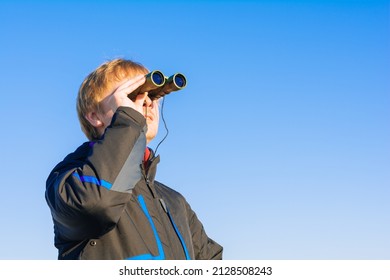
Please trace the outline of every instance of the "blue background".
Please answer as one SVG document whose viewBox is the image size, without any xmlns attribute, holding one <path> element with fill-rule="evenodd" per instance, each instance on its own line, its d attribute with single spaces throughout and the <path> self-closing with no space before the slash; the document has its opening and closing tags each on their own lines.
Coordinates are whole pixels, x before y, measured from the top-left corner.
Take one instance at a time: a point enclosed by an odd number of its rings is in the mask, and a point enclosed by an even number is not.
<svg viewBox="0 0 390 280">
<path fill-rule="evenodd" d="M 188 78 L 188 88 L 166 97 L 164 113 L 169 130 L 168 137 L 159 148 L 161 158 L 158 179 L 182 193 L 201 219 L 209 236 L 224 246 L 225 259 L 390 259 L 390 6 L 389 1 L 339 1 L 129 1 L 0 1 L 0 72 L 1 116 L 0 259 L 54 259 L 58 256 L 53 244 L 53 228 L 50 213 L 44 198 L 45 180 L 55 164 L 86 140 L 79 127 L 75 107 L 75 100 L 78 88 L 86 75 L 106 60 L 121 57 L 140 62 L 150 69 L 159 69 L 168 75 L 177 72 L 183 72 Z M 150 145 L 154 148 L 166 133 L 161 123 L 159 137 Z"/>
</svg>

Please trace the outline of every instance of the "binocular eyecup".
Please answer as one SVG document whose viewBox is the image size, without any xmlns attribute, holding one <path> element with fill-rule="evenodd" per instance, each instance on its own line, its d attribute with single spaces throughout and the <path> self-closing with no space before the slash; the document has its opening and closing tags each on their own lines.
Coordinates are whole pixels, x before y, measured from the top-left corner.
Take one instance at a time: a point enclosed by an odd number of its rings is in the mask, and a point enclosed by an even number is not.
<svg viewBox="0 0 390 280">
<path fill-rule="evenodd" d="M 134 100 L 137 95 L 141 93 L 148 92 L 148 95 L 151 100 L 154 100 L 164 96 L 172 92 L 173 91 L 177 91 L 182 89 L 186 86 L 187 82 L 185 77 L 182 73 L 177 73 L 167 78 L 162 72 L 158 70 L 154 70 L 149 73 L 145 76 L 146 80 L 144 84 L 139 87 L 127 96 L 131 99 Z"/>
</svg>

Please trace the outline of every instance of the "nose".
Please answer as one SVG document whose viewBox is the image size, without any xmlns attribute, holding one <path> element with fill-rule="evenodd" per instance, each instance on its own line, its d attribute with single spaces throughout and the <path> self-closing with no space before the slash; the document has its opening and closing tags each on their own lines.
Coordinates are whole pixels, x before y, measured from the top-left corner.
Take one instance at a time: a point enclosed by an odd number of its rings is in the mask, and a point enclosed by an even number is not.
<svg viewBox="0 0 390 280">
<path fill-rule="evenodd" d="M 154 102 L 148 97 L 150 96 L 147 96 L 144 101 L 144 102 L 143 106 L 147 108 L 151 108 L 152 109 L 154 105 Z"/>
<path fill-rule="evenodd" d="M 152 110 L 153 112 L 154 106 L 156 106 L 154 101 L 153 101 L 147 96 L 144 101 L 143 107 L 144 115 L 146 118 L 149 115 L 151 115 Z"/>
</svg>

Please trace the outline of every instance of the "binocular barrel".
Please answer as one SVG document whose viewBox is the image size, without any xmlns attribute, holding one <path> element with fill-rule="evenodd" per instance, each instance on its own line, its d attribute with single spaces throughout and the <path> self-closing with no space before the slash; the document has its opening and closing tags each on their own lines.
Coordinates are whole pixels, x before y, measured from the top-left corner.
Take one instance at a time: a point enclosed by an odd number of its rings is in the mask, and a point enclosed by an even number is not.
<svg viewBox="0 0 390 280">
<path fill-rule="evenodd" d="M 182 89 L 186 86 L 187 82 L 185 77 L 182 73 L 177 73 L 173 75 L 168 78 L 164 76 L 162 72 L 158 70 L 154 70 L 146 75 L 146 82 L 127 96 L 131 99 L 134 100 L 137 95 L 141 93 L 148 92 L 148 95 L 151 100 L 157 99 L 173 91 L 177 91 Z"/>
<path fill-rule="evenodd" d="M 161 71 L 155 70 L 146 75 L 145 78 L 146 78 L 145 83 L 136 89 L 127 96 L 131 99 L 134 100 L 137 95 L 141 93 L 148 92 L 159 87 L 163 86 L 165 83 L 165 77 Z"/>
</svg>

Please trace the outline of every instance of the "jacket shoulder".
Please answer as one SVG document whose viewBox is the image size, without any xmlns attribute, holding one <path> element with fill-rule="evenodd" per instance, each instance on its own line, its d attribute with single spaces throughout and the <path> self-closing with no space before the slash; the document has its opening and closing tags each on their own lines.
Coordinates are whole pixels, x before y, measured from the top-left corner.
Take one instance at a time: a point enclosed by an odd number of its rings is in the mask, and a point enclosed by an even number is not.
<svg viewBox="0 0 390 280">
<path fill-rule="evenodd" d="M 54 167 L 51 173 L 64 171 L 70 167 L 76 167 L 82 165 L 89 154 L 91 150 L 90 148 L 91 142 L 86 142 L 80 146 L 73 152 L 69 154 L 60 162 Z"/>
<path fill-rule="evenodd" d="M 165 196 L 174 196 L 177 198 L 185 199 L 184 198 L 184 196 L 182 194 L 175 190 L 171 188 L 160 182 L 156 181 L 155 182 L 155 187 L 159 194 Z"/>
<path fill-rule="evenodd" d="M 185 209 L 189 206 L 188 203 L 183 195 L 177 191 L 161 183 L 162 182 L 155 181 L 155 188 L 158 194 L 160 195 L 162 199 L 170 205 L 175 205 L 175 208 L 180 208 Z"/>
</svg>

